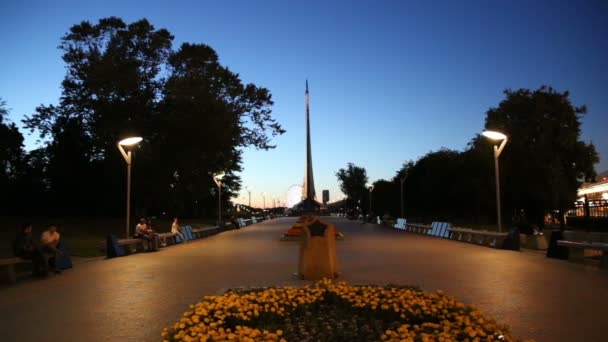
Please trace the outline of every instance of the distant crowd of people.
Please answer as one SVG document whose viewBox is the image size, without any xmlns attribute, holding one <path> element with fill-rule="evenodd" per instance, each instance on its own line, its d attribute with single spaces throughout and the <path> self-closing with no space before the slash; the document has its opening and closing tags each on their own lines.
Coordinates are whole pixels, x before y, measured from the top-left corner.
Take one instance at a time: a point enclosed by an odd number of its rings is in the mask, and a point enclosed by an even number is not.
<svg viewBox="0 0 608 342">
<path fill-rule="evenodd" d="M 61 240 L 61 235 L 57 230 L 57 226 L 53 224 L 48 225 L 46 230 L 41 234 L 40 239 L 35 239 L 33 235 L 33 225 L 28 223 L 21 226 L 13 245 L 13 249 L 15 256 L 25 259 L 31 260 L 33 265 L 33 274 L 36 276 L 47 276 L 51 271 L 58 274 L 62 272 L 57 266 L 57 259 L 63 256 L 64 252 L 59 249 L 59 245 Z"/>
</svg>

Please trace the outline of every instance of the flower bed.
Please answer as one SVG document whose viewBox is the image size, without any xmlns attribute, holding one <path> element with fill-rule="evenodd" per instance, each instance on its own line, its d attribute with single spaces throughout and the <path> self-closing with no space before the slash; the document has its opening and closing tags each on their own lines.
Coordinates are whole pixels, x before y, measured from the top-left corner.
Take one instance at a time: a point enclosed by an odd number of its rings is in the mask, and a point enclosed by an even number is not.
<svg viewBox="0 0 608 342">
<path fill-rule="evenodd" d="M 232 290 L 221 296 L 206 296 L 203 301 L 191 306 L 181 319 L 172 326 L 164 329 L 162 336 L 165 341 L 380 341 L 512 341 L 508 326 L 496 324 L 494 319 L 483 316 L 475 306 L 464 304 L 441 292 L 427 293 L 413 287 L 391 286 L 353 286 L 324 280 L 312 286 L 300 288 L 273 288 L 246 290 Z"/>
</svg>

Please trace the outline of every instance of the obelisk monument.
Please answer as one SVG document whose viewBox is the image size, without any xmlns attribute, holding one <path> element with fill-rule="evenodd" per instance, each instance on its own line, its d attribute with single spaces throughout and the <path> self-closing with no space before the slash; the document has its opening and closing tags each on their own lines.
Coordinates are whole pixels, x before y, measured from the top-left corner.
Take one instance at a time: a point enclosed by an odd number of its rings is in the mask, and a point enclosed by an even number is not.
<svg viewBox="0 0 608 342">
<path fill-rule="evenodd" d="M 308 86 L 308 82 L 306 79 L 305 101 L 306 99 L 306 154 L 305 173 L 302 191 L 302 201 L 295 206 L 297 210 L 310 212 L 312 211 L 320 211 L 320 204 L 315 200 L 316 196 L 316 193 L 314 185 L 314 179 L 312 161 L 311 143 L 310 122 L 309 92 Z"/>
</svg>

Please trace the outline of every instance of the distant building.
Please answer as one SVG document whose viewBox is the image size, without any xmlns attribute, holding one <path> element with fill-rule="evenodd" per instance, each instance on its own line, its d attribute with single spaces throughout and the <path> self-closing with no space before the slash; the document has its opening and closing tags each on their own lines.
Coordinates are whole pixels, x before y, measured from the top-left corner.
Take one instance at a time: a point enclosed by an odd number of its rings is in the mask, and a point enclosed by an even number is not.
<svg viewBox="0 0 608 342">
<path fill-rule="evenodd" d="M 575 208 L 568 212 L 568 216 L 583 217 L 608 217 L 608 170 L 599 174 L 596 179 L 596 182 L 582 184 L 577 193 L 578 195 L 578 200 L 576 201 Z"/>
<path fill-rule="evenodd" d="M 323 190 L 322 193 L 322 198 L 323 204 L 325 204 L 326 205 L 329 201 L 329 190 Z"/>
<path fill-rule="evenodd" d="M 578 197 L 582 199 L 586 197 L 590 200 L 608 200 L 608 170 L 599 174 L 596 179 L 596 182 L 590 183 L 584 183 L 578 191 Z"/>
</svg>

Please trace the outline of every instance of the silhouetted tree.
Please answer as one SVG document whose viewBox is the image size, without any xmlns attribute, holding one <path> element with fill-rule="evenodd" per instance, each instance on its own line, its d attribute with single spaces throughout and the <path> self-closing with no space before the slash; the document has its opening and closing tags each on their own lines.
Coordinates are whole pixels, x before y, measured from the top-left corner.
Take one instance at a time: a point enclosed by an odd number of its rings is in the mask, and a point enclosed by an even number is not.
<svg viewBox="0 0 608 342">
<path fill-rule="evenodd" d="M 17 185 L 23 175 L 24 169 L 24 160 L 25 154 L 23 150 L 23 137 L 14 123 L 8 121 L 8 109 L 5 102 L 0 97 L 0 188 L 3 193 L 0 200 L 0 212 L 9 212 L 13 210 L 17 207 L 16 198 L 19 190 Z"/>
<path fill-rule="evenodd" d="M 486 129 L 501 131 L 509 137 L 509 141 L 500 157 L 502 205 L 505 222 L 516 210 L 525 209 L 531 222 L 542 225 L 544 214 L 551 210 L 559 209 L 563 213 L 573 205 L 581 182 L 595 178 L 594 164 L 599 160 L 595 147 L 580 140 L 580 118 L 586 111 L 586 107 L 576 107 L 571 104 L 568 92 L 560 93 L 549 87 L 542 87 L 534 91 L 526 89 L 505 91 L 506 98 L 495 108 L 488 110 L 485 125 Z M 409 173 L 405 184 L 405 209 L 407 218 L 417 217 L 424 220 L 441 219 L 462 220 L 468 222 L 493 223 L 496 216 L 495 188 L 492 141 L 477 135 L 463 152 L 444 149 L 429 153 L 414 162 L 408 162 L 398 171 L 393 181 L 398 190 L 398 181 L 404 173 Z M 399 197 L 390 191 L 375 191 L 374 201 L 391 208 L 390 203 L 399 201 Z"/>
<path fill-rule="evenodd" d="M 352 163 L 348 163 L 346 169 L 342 168 L 335 173 L 340 184 L 341 191 L 357 206 L 360 202 L 360 207 L 365 211 L 367 211 L 368 197 L 368 190 L 366 187 L 368 180 L 367 174 L 365 168 L 357 166 Z"/>
<path fill-rule="evenodd" d="M 285 131 L 271 116 L 272 99 L 269 90 L 251 84 L 243 85 L 238 75 L 221 65 L 214 50 L 205 45 L 184 43 L 178 51 L 171 50 L 173 37 L 166 29 L 156 29 L 145 19 L 129 24 L 113 16 L 92 24 L 85 21 L 72 27 L 60 40 L 67 71 L 62 87 L 62 95 L 58 105 L 39 106 L 34 114 L 24 120 L 27 128 L 38 130 L 43 137 L 51 138 L 48 148 L 48 180 L 51 193 L 72 200 L 94 194 L 95 199 L 83 205 L 117 213 L 123 206 L 126 167 L 116 147 L 116 142 L 128 135 L 140 135 L 145 139 L 135 151 L 133 174 L 133 197 L 137 215 L 147 214 L 145 209 L 157 211 L 162 209 L 183 215 L 205 214 L 210 206 L 214 207 L 215 187 L 211 179 L 211 173 L 221 170 L 227 171 L 224 197 L 227 201 L 240 185 L 240 179 L 234 173 L 241 170 L 240 148 L 251 146 L 261 149 L 273 148 L 269 139 Z M 84 186 L 73 178 L 76 173 L 92 181 Z M 61 170 L 72 166 L 76 167 L 73 171 Z"/>
<path fill-rule="evenodd" d="M 520 89 L 516 91 L 506 90 L 504 99 L 497 108 L 491 108 L 486 115 L 485 128 L 503 132 L 510 138 L 501 157 L 501 185 L 505 206 L 506 214 L 515 209 L 525 209 L 531 222 L 542 225 L 544 214 L 550 210 L 559 209 L 562 213 L 573 205 L 581 182 L 591 180 L 595 177 L 594 165 L 600 160 L 593 144 L 588 144 L 580 140 L 581 130 L 580 120 L 587 110 L 585 106 L 576 107 L 571 103 L 568 92 L 559 93 L 550 87 L 543 86 L 536 90 Z M 491 148 L 484 147 L 488 158 L 492 158 Z"/>
</svg>

